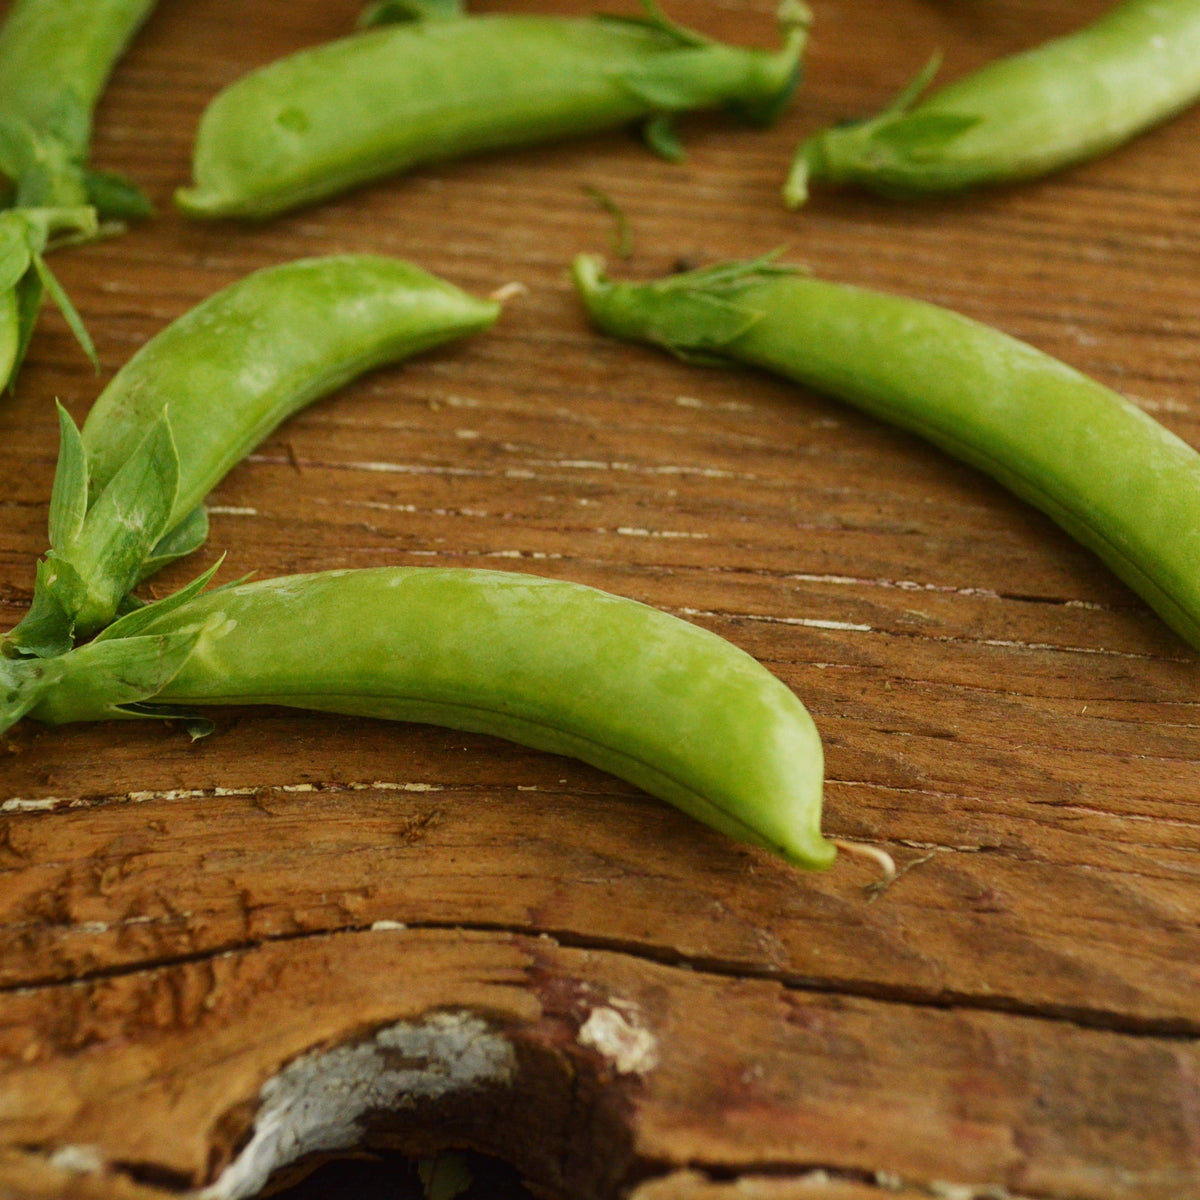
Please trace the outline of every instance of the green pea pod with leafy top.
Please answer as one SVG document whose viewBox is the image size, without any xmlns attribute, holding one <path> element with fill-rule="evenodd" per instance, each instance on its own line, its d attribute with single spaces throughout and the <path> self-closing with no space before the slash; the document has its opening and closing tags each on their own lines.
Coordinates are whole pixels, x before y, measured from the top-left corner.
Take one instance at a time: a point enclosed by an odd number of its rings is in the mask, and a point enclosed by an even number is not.
<svg viewBox="0 0 1200 1200">
<path fill-rule="evenodd" d="M 1085 29 L 990 64 L 917 102 L 936 67 L 936 61 L 879 116 L 826 129 L 801 144 L 783 191 L 788 207 L 798 207 L 807 199 L 809 183 L 855 184 L 895 197 L 963 190 L 981 185 L 1029 179 L 1102 154 L 1200 100 L 1200 0 L 1125 0 Z"/>
<path fill-rule="evenodd" d="M 491 326 L 499 314 L 497 302 L 480 300 L 402 260 L 368 255 L 342 255 L 296 261 L 258 271 L 215 294 L 152 338 L 117 374 L 92 407 L 81 433 L 60 406 L 61 449 L 50 509 L 50 551 L 39 565 L 33 605 L 23 621 L 0 641 L 4 654 L 48 657 L 66 652 L 74 637 L 90 635 L 114 619 L 139 581 L 200 545 L 208 532 L 202 499 L 233 465 L 291 414 L 367 370 Z"/>
<path fill-rule="evenodd" d="M 818 280 L 768 260 L 724 264 L 643 284 L 608 282 L 598 259 L 582 255 L 574 265 L 580 294 L 597 326 L 617 336 L 655 343 L 686 359 L 746 363 L 776 372 L 843 400 L 913 432 L 987 473 L 1044 512 L 1096 553 L 1194 647 L 1200 649 L 1200 454 L 1129 401 L 1039 350 L 951 311 L 916 300 Z"/>
<path fill-rule="evenodd" d="M 86 206 L 68 209 L 29 208 L 0 211 L 0 389 L 12 384 L 26 353 L 45 291 L 49 292 L 62 312 L 69 326 L 91 361 L 98 367 L 94 346 L 76 310 L 44 260 L 43 251 L 55 236 L 90 236 L 96 232 L 95 209 Z"/>
<path fill-rule="evenodd" d="M 388 25 L 302 51 L 245 76 L 217 96 L 201 118 L 193 154 L 193 186 L 177 191 L 176 202 L 188 216 L 264 218 L 417 164 L 645 121 L 652 146 L 672 158 L 683 153 L 667 122 L 673 113 L 725 105 L 752 122 L 768 123 L 783 109 L 797 82 L 809 16 L 803 4 L 790 0 L 780 16 L 787 30 L 784 46 L 774 53 L 722 44 L 672 23 L 647 0 L 646 18 L 486 15 Z"/>
<path fill-rule="evenodd" d="M 202 584 L 122 618 L 92 642 L 58 659 L 0 663 L 0 732 L 23 714 L 48 722 L 177 715 L 208 705 L 269 704 L 419 722 L 500 736 L 537 749 L 572 756 L 636 784 L 729 836 L 769 847 L 805 868 L 828 866 L 836 851 L 820 832 L 823 768 L 821 744 L 811 718 L 795 695 L 752 657 L 719 636 L 646 605 L 570 582 L 505 572 L 448 568 L 376 568 L 277 578 L 194 594 Z"/>
<path fill-rule="evenodd" d="M 19 206 L 66 207 L 93 204 L 105 216 L 144 216 L 150 207 L 134 186 L 111 174 L 87 169 L 93 110 L 121 53 L 153 9 L 155 0 L 16 0 L 0 29 L 0 172 L 16 185 L 15 203 Z"/>
</svg>

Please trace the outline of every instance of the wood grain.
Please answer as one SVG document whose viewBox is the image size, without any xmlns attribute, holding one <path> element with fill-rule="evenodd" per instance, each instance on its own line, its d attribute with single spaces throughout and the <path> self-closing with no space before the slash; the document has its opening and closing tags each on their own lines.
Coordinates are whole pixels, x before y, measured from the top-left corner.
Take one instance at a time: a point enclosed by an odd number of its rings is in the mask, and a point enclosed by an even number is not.
<svg viewBox="0 0 1200 1200">
<path fill-rule="evenodd" d="M 55 254 L 53 265 L 90 327 L 103 365 L 96 378 L 55 310 L 44 312 L 17 392 L 0 403 L 0 626 L 14 625 L 29 602 L 56 456 L 55 396 L 79 419 L 129 354 L 177 315 L 249 270 L 300 255 L 355 250 L 400 254 L 478 294 L 521 284 L 494 332 L 367 376 L 286 423 L 212 493 L 209 545 L 152 583 L 160 595 L 227 553 L 222 578 L 389 563 L 491 566 L 574 579 L 644 601 L 713 629 L 764 661 L 812 710 L 827 749 L 826 831 L 891 850 L 903 874 L 880 896 L 855 860 L 810 877 L 720 837 L 599 771 L 478 735 L 273 709 L 222 712 L 209 740 L 160 725 L 18 726 L 0 742 L 0 1195 L 152 1198 L 211 1183 L 251 1135 L 262 1087 L 294 1061 L 438 1011 L 481 1013 L 517 1051 L 520 1067 L 507 1093 L 380 1114 L 367 1139 L 412 1150 L 462 1142 L 508 1158 L 551 1195 L 694 1200 L 1016 1195 L 1058 1200 L 1200 1196 L 1200 756 L 1197 657 L 1132 594 L 1045 518 L 936 450 L 813 393 L 752 371 L 693 368 L 590 331 L 564 273 L 573 253 L 608 248 L 611 223 L 584 188 L 608 194 L 630 218 L 636 252 L 613 272 L 648 278 L 682 262 L 749 256 L 782 244 L 821 274 L 940 302 L 1027 340 L 1120 391 L 1200 447 L 1198 112 L 1189 112 L 1103 159 L 1027 186 L 909 207 L 833 191 L 788 214 L 777 196 L 792 145 L 828 121 L 878 108 L 940 46 L 946 78 L 1074 27 L 1106 9 L 1098 0 L 847 3 L 819 0 L 804 89 L 775 129 L 748 132 L 718 113 L 683 120 L 688 162 L 660 163 L 626 131 L 435 166 L 261 225 L 188 224 L 170 209 L 203 104 L 249 68 L 351 29 L 357 2 L 173 0 L 154 15 L 121 63 L 97 115 L 94 160 L 146 186 L 159 214 L 122 236 Z M 774 27 L 767 0 L 677 0 L 672 14 L 715 37 L 770 46 Z M 617 999 L 654 1042 L 657 1066 L 630 1074 L 579 1039 L 589 1015 Z M 533 10 L 524 0 L 488 0 L 488 11 Z"/>
</svg>

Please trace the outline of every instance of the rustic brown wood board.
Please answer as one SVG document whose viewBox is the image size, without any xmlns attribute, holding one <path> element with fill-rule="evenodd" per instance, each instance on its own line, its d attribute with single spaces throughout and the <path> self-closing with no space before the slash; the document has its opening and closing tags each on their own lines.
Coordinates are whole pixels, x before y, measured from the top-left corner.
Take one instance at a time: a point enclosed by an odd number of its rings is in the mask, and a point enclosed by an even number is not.
<svg viewBox="0 0 1200 1200">
<path fill-rule="evenodd" d="M 729 841 L 597 770 L 478 735 L 282 710 L 223 711 L 206 741 L 157 723 L 15 728 L 0 746 L 0 1197 L 164 1197 L 252 1175 L 278 1095 L 334 1095 L 340 1062 L 408 1073 L 412 1098 L 363 1102 L 362 1143 L 419 1151 L 464 1144 L 510 1159 L 547 1195 L 648 1200 L 860 1200 L 927 1197 L 1162 1198 L 1200 1197 L 1200 675 L 1195 654 L 1084 549 L 993 483 L 917 440 L 812 393 L 753 371 L 694 368 L 590 330 L 564 273 L 575 252 L 608 248 L 611 221 L 584 188 L 608 194 L 631 220 L 636 253 L 613 272 L 636 277 L 782 246 L 826 277 L 898 291 L 952 307 L 1025 339 L 1127 395 L 1200 447 L 1200 112 L 1192 111 L 1106 158 L 1033 185 L 913 207 L 828 192 L 794 215 L 777 198 L 790 150 L 804 132 L 881 105 L 940 47 L 947 78 L 1098 17 L 1100 0 L 817 0 L 805 87 L 775 129 L 751 132 L 716 114 L 683 121 L 689 161 L 670 166 L 621 132 L 427 168 L 263 225 L 189 224 L 170 209 L 203 104 L 249 68 L 351 29 L 358 0 L 173 0 L 154 15 L 118 69 L 98 114 L 94 162 L 135 176 L 159 206 L 157 217 L 120 237 L 56 254 L 53 264 L 94 334 L 104 371 L 92 374 L 56 311 L 45 311 L 16 393 L 0 402 L 0 626 L 16 624 L 30 598 L 57 450 L 54 396 L 80 421 L 107 378 L 164 324 L 247 271 L 301 255 L 360 249 L 402 255 L 478 294 L 520 283 L 495 331 L 364 378 L 285 424 L 211 495 L 212 535 L 204 551 L 154 582 L 159 595 L 227 553 L 221 578 L 383 564 L 499 567 L 586 582 L 684 616 L 742 645 L 794 689 L 814 714 L 827 751 L 826 831 L 893 852 L 902 875 L 874 896 L 869 866 L 846 857 L 814 876 Z M 721 39 L 772 45 L 770 0 L 676 0 L 672 15 Z"/>
</svg>

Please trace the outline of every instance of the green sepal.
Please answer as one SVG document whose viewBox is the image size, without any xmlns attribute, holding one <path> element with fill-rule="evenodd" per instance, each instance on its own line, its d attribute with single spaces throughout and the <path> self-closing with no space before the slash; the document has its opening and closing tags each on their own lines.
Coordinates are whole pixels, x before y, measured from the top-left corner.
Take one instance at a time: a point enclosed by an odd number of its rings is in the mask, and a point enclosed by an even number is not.
<svg viewBox="0 0 1200 1200">
<path fill-rule="evenodd" d="M 139 570 L 136 582 L 140 583 L 171 563 L 194 552 L 207 540 L 209 529 L 208 514 L 203 505 L 197 505 L 182 521 L 167 532 L 155 545 Z"/>
<path fill-rule="evenodd" d="M 94 345 L 81 318 L 67 294 L 49 268 L 41 254 L 35 252 L 32 256 L 33 265 L 42 285 L 60 310 L 71 331 L 98 373 L 101 368 L 98 356 Z"/>
<path fill-rule="evenodd" d="M 15 287 L 28 270 L 32 261 L 30 232 L 27 222 L 21 219 L 19 213 L 10 211 L 0 214 L 0 291 L 7 291 Z"/>
<path fill-rule="evenodd" d="M 713 51 L 709 45 L 695 48 L 686 48 L 667 54 L 658 55 L 648 60 L 615 73 L 614 80 L 635 98 L 655 112 L 670 113 L 702 107 L 713 102 L 713 85 L 707 67 Z"/>
<path fill-rule="evenodd" d="M 140 606 L 109 625 L 96 636 L 94 642 L 124 639 L 139 636 L 151 623 L 188 603 L 202 592 L 218 571 L 223 561 L 223 557 L 182 588 L 166 597 Z"/>
<path fill-rule="evenodd" d="M 84 172 L 83 179 L 88 201 L 104 219 L 139 220 L 154 216 L 154 206 L 143 190 L 131 180 L 116 172 L 89 169 Z"/>
<path fill-rule="evenodd" d="M 658 155 L 669 162 L 680 163 L 686 160 L 686 151 L 678 137 L 672 118 L 667 114 L 658 114 L 646 120 L 643 126 L 643 138 L 647 146 Z"/>
<path fill-rule="evenodd" d="M 905 114 L 912 108 L 931 85 L 941 66 L 943 55 L 935 51 L 913 78 L 884 108 L 874 119 L 877 120 L 883 117 Z"/>
<path fill-rule="evenodd" d="M 604 23 L 642 28 L 666 35 L 678 46 L 698 48 L 713 45 L 713 40 L 670 19 L 655 0 L 640 0 L 645 15 L 639 17 L 620 14 L 600 14 L 593 18 Z"/>
<path fill-rule="evenodd" d="M 721 297 L 699 292 L 679 292 L 669 310 L 659 313 L 647 327 L 647 340 L 663 347 L 682 359 L 710 363 L 719 356 L 717 352 L 734 342 L 762 319 L 765 314 Z"/>
<path fill-rule="evenodd" d="M 52 489 L 49 514 L 49 543 L 52 550 L 66 550 L 76 539 L 82 530 L 88 509 L 88 471 L 86 453 L 78 427 L 62 404 L 56 400 L 60 433 L 59 454 Z"/>
<path fill-rule="evenodd" d="M 0 112 L 0 172 L 15 184 L 14 205 L 18 207 L 77 206 L 86 203 L 86 191 L 81 167 L 69 145 L 55 135 L 38 133 L 27 121 Z"/>
<path fill-rule="evenodd" d="M 427 20 L 447 20 L 460 18 L 465 14 L 460 0 L 377 0 L 362 11 L 356 22 L 358 28 L 367 28 L 388 24 Z"/>
<path fill-rule="evenodd" d="M 87 598 L 87 586 L 71 565 L 51 554 L 39 561 L 37 565 L 33 600 L 30 608 L 22 619 L 3 639 L 4 654 L 28 657 L 50 658 L 65 654 L 72 648 L 76 614 Z"/>
<path fill-rule="evenodd" d="M 204 625 L 171 633 L 92 642 L 52 661 L 59 667 L 54 686 L 43 689 L 35 705 L 25 709 L 36 719 L 56 724 L 80 720 L 94 720 L 133 715 L 151 715 L 137 712 L 131 707 L 153 699 L 180 671 L 205 631 Z"/>
<path fill-rule="evenodd" d="M 111 621 L 123 596 L 136 584 L 142 565 L 166 533 L 179 485 L 179 459 L 166 409 L 89 508 L 81 533 L 70 550 L 65 552 L 88 585 L 88 604 L 77 614 L 80 632 L 89 633 Z"/>
<path fill-rule="evenodd" d="M 57 683 L 63 673 L 59 660 L 35 658 L 16 659 L 0 657 L 0 734 L 4 733 L 39 703 L 43 695 Z"/>
<path fill-rule="evenodd" d="M 14 387 L 17 374 L 26 357 L 42 302 L 43 290 L 40 278 L 36 272 L 30 271 L 25 274 L 15 287 L 17 309 L 18 343 L 8 382 L 10 390 Z"/>
<path fill-rule="evenodd" d="M 913 113 L 880 124 L 871 134 L 871 145 L 873 150 L 884 147 L 888 159 L 918 163 L 936 159 L 949 144 L 980 123 L 982 118 L 976 115 L 934 111 Z"/>
<path fill-rule="evenodd" d="M 578 255 L 572 268 L 575 284 L 597 325 L 615 334 L 651 342 L 687 361 L 710 363 L 722 359 L 721 352 L 744 334 L 766 315 L 743 300 L 741 293 L 764 279 L 802 272 L 802 268 L 774 262 L 777 252 L 753 260 L 721 263 L 641 285 L 610 284 L 604 277 L 602 260 L 590 255 Z"/>
<path fill-rule="evenodd" d="M 168 720 L 180 720 L 184 722 L 185 729 L 193 742 L 209 736 L 215 731 L 216 725 L 211 719 L 204 717 L 193 707 L 149 702 L 136 702 L 119 706 L 120 712 L 139 717 Z"/>
</svg>

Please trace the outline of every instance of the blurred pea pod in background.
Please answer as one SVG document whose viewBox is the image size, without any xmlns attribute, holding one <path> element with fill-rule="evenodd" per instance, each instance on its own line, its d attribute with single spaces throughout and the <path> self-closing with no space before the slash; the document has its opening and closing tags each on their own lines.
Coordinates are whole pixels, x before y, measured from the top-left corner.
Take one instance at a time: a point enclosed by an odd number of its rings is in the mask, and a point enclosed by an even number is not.
<svg viewBox="0 0 1200 1200">
<path fill-rule="evenodd" d="M 0 386 L 12 383 L 23 359 L 45 291 L 51 293 L 89 357 L 96 358 L 79 317 L 45 265 L 41 254 L 56 240 L 79 240 L 98 235 L 101 219 L 129 219 L 148 215 L 152 206 L 136 186 L 114 173 L 91 170 L 87 163 L 91 137 L 93 111 L 117 59 L 153 9 L 155 0 L 17 0 L 0 27 L 0 189 L 0 277 Z"/>
<path fill-rule="evenodd" d="M 1200 100 L 1200 0 L 1126 0 L 1080 31 L 991 63 L 921 99 L 939 66 L 936 58 L 877 116 L 831 127 L 806 140 L 798 149 L 783 191 L 786 204 L 795 209 L 807 200 L 810 183 L 857 185 L 894 198 L 949 192 L 1037 177 L 1103 154 Z"/>
</svg>

